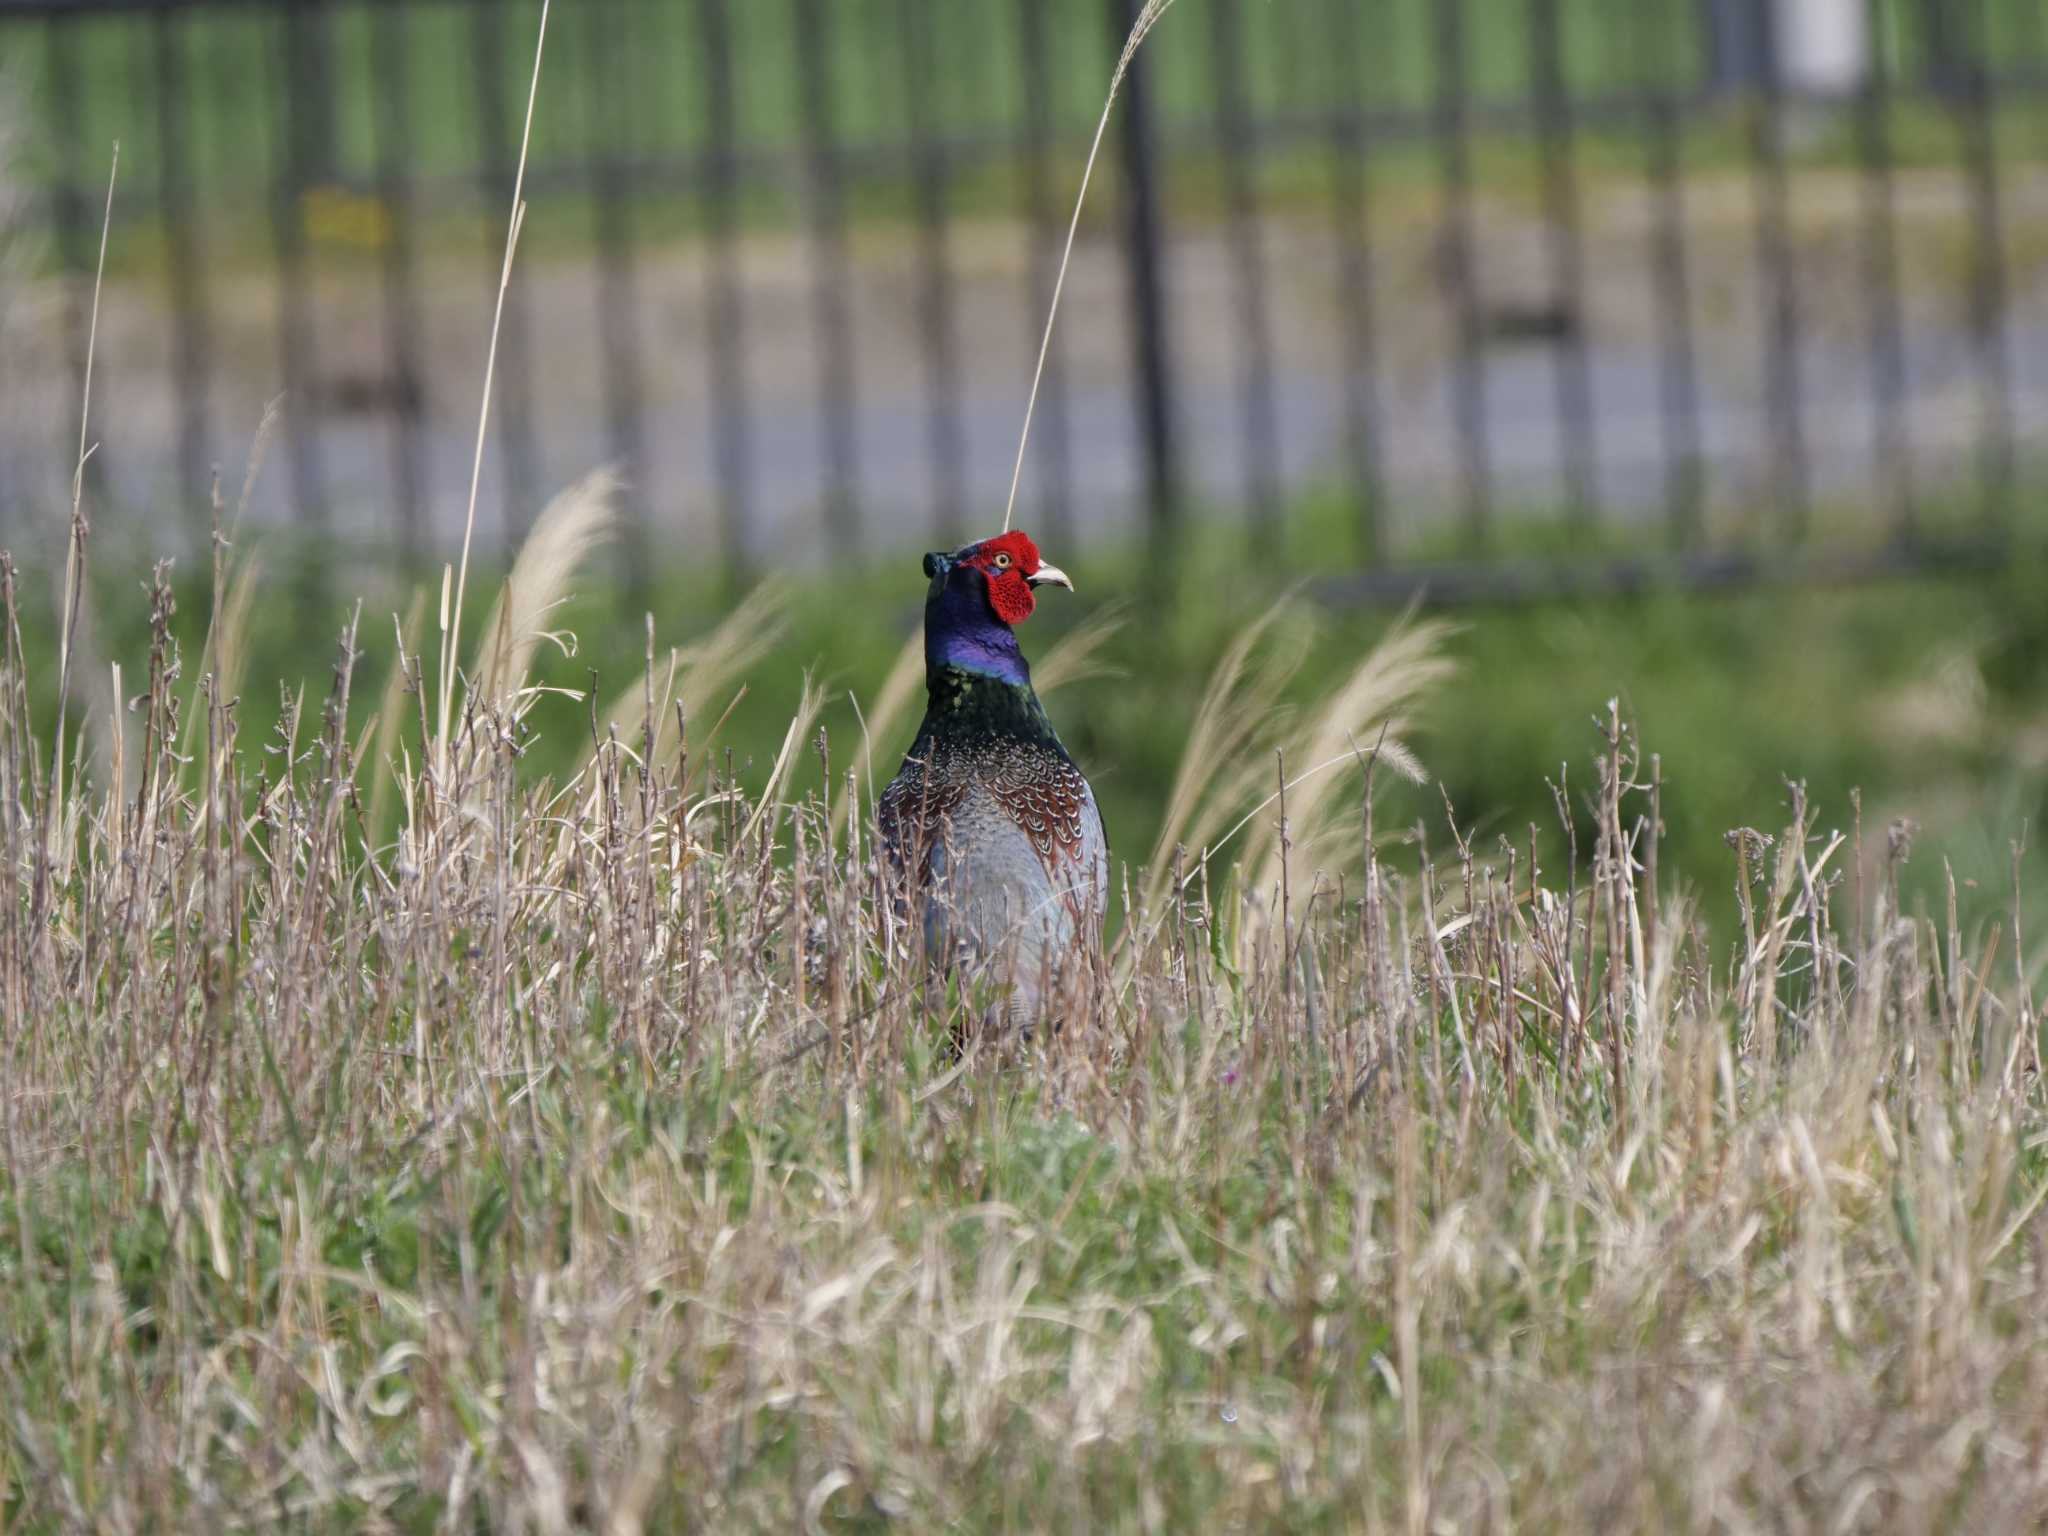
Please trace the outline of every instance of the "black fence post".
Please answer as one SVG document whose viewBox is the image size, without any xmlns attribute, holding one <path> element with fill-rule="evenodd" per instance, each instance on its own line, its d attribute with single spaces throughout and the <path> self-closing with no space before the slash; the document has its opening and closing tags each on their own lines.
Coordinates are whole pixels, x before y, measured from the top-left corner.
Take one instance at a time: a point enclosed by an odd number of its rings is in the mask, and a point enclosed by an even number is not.
<svg viewBox="0 0 2048 1536">
<path fill-rule="evenodd" d="M 1772 22 L 1773 0 L 1750 0 L 1761 56 L 1760 99 L 1754 137 L 1754 173 L 1757 212 L 1756 229 L 1764 371 L 1762 385 L 1776 518 L 1780 529 L 1792 543 L 1803 539 L 1808 528 L 1810 492 L 1803 412 L 1801 319 L 1797 274 L 1797 253 L 1792 239 L 1785 125 L 1786 107 L 1784 84 Z"/>
<path fill-rule="evenodd" d="M 51 212 L 59 260 L 67 277 L 65 311 L 66 353 L 71 365 L 70 396 L 79 396 L 86 356 L 87 318 L 81 275 L 86 269 L 84 200 L 80 188 L 82 137 L 80 110 L 82 99 L 75 23 L 60 13 L 48 19 L 49 101 L 52 117 L 48 130 L 54 158 Z"/>
<path fill-rule="evenodd" d="M 1551 301 L 1561 320 L 1555 341 L 1555 396 L 1568 516 L 1584 530 L 1599 523 L 1598 462 L 1587 335 L 1591 322 L 1585 281 L 1576 165 L 1575 126 L 1565 74 L 1564 18 L 1559 0 L 1529 0 L 1530 43 L 1550 265 Z"/>
<path fill-rule="evenodd" d="M 1358 82 L 1361 53 L 1355 0 L 1328 0 L 1324 13 L 1329 32 L 1329 56 L 1335 75 L 1337 105 L 1332 112 L 1331 189 L 1340 305 L 1344 321 L 1338 330 L 1345 403 L 1344 428 L 1358 508 L 1358 538 L 1364 564 L 1379 565 L 1386 555 L 1382 516 L 1384 496 L 1383 439 L 1377 375 L 1377 333 L 1373 315 L 1374 285 L 1371 232 L 1371 192 L 1363 95 Z"/>
<path fill-rule="evenodd" d="M 501 498 L 507 554 L 516 551 L 531 525 L 538 482 L 537 423 L 532 404 L 526 301 L 526 261 L 514 259 L 507 278 L 504 266 L 507 218 L 517 175 L 517 153 L 524 103 L 516 116 L 507 100 L 506 8 L 497 0 L 483 0 L 471 9 L 471 53 L 483 194 L 484 269 L 488 277 L 486 314 L 494 310 L 501 281 L 505 288 L 492 413 L 503 478 Z"/>
<path fill-rule="evenodd" d="M 421 361 L 421 315 L 414 288 L 413 200 L 411 185 L 413 153 L 407 13 L 395 4 L 385 4 L 374 12 L 370 44 L 376 79 L 378 108 L 374 125 L 377 188 L 386 218 L 380 273 L 391 433 L 390 452 L 402 554 L 408 566 L 421 560 L 424 548 L 423 516 L 430 490 L 423 441 L 430 401 Z"/>
<path fill-rule="evenodd" d="M 1265 264 L 1258 201 L 1257 146 L 1246 105 L 1243 38 L 1237 0 L 1210 0 L 1212 77 L 1215 85 L 1217 138 L 1222 165 L 1235 298 L 1244 489 L 1248 512 L 1256 526 L 1254 549 L 1276 559 L 1281 551 L 1275 535 L 1280 517 L 1279 427 L 1274 407 L 1271 330 L 1265 300 Z"/>
<path fill-rule="evenodd" d="M 731 41 L 731 17 L 727 0 L 698 0 L 698 33 L 704 55 L 704 204 L 708 245 L 705 300 L 709 386 L 721 529 L 729 577 L 739 586 L 750 580 L 754 564 L 750 381 L 747 369 L 744 304 L 737 239 L 737 73 Z"/>
<path fill-rule="evenodd" d="M 899 0 L 898 11 L 907 118 L 909 165 L 918 231 L 918 321 L 924 359 L 935 537 L 948 546 L 961 539 L 965 509 L 966 453 L 959 408 L 961 378 L 954 318 L 955 295 L 948 223 L 948 165 L 945 145 L 931 118 L 933 93 L 941 88 L 936 49 L 944 6 L 953 0 Z"/>
<path fill-rule="evenodd" d="M 1969 309 L 1970 340 L 1977 367 L 1980 420 L 1978 447 L 1982 505 L 1987 532 L 1996 537 L 2009 534 L 2014 468 L 2013 391 L 2007 308 L 2004 221 L 1997 163 L 1996 126 L 1986 0 L 1961 0 L 1954 21 L 1962 56 L 1957 62 L 1959 89 L 1954 100 L 1969 186 L 1973 243 Z"/>
<path fill-rule="evenodd" d="M 803 132 L 807 215 L 813 272 L 812 311 L 818 346 L 818 405 L 825 442 L 825 482 L 820 489 L 828 538 L 835 554 L 845 557 L 859 550 L 861 536 L 857 378 L 852 323 L 847 301 L 848 268 L 841 181 L 844 171 L 838 133 L 829 0 L 791 0 Z"/>
<path fill-rule="evenodd" d="M 323 541 L 331 528 L 320 428 L 321 409 L 314 361 L 317 356 L 303 197 L 323 156 L 317 120 L 309 120 L 309 104 L 318 101 L 323 89 L 309 78 L 324 69 L 326 56 L 308 41 L 306 5 L 291 0 L 276 24 L 273 82 L 271 232 L 278 273 L 278 317 L 279 366 L 285 398 L 285 435 L 291 474 L 293 513 L 313 541 Z M 323 628 L 330 558 L 314 558 L 301 561 L 301 620 L 310 634 Z"/>
<path fill-rule="evenodd" d="M 174 337 L 172 370 L 179 421 L 179 476 L 175 498 L 189 533 L 197 537 L 206 529 L 210 457 L 208 409 L 207 299 L 204 262 L 199 257 L 193 204 L 184 45 L 176 12 L 166 9 L 152 16 L 158 144 L 158 211 L 163 231 Z"/>
<path fill-rule="evenodd" d="M 595 80 L 586 91 L 595 169 L 594 232 L 598 249 L 597 294 L 603 366 L 603 396 L 610 453 L 622 473 L 620 562 L 622 597 L 635 617 L 648 609 L 651 583 L 647 497 L 647 470 L 642 423 L 646 392 L 640 354 L 640 322 L 632 193 L 625 163 L 633 145 L 634 103 L 630 89 L 632 46 L 627 31 L 638 15 L 630 0 L 584 0 L 589 58 Z"/>
<path fill-rule="evenodd" d="M 1678 39 L 1668 14 L 1654 18 L 1639 12 L 1641 55 L 1649 61 L 1650 81 L 1644 100 L 1645 173 L 1654 206 L 1649 258 L 1655 277 L 1660 326 L 1658 391 L 1666 521 L 1673 548 L 1690 551 L 1701 543 L 1706 485 L 1705 457 L 1702 451 L 1698 371 L 1692 321 L 1692 296 L 1687 244 L 1682 135 L 1678 102 L 1681 89 Z"/>
<path fill-rule="evenodd" d="M 1026 287 L 1025 335 L 1032 346 L 1038 346 L 1056 282 L 1063 229 L 1053 193 L 1049 162 L 1053 130 L 1052 79 L 1048 63 L 1046 0 L 1016 0 L 1024 101 L 1023 200 L 1031 232 L 1031 256 Z M 1033 429 L 1033 444 L 1044 487 L 1039 497 L 1039 530 L 1053 549 L 1070 548 L 1072 485 L 1071 444 L 1062 337 L 1057 327 L 1048 345 Z"/>
<path fill-rule="evenodd" d="M 1751 90 L 1761 82 L 1765 65 L 1763 54 L 1765 40 L 1757 20 L 1760 11 L 1747 0 L 1699 0 L 1701 34 L 1705 47 L 1707 84 L 1716 95 Z"/>
<path fill-rule="evenodd" d="M 1891 87 L 1886 49 L 1873 47 L 1869 67 L 1859 98 L 1857 139 L 1863 179 L 1862 241 L 1864 297 L 1869 330 L 1873 401 L 1873 489 L 1877 498 L 1888 503 L 1895 541 L 1909 547 L 1918 536 L 1913 456 L 1907 422 L 1907 380 L 1897 243 L 1890 120 Z M 1866 13 L 1872 38 L 1882 38 L 1885 0 L 1867 0 Z"/>
<path fill-rule="evenodd" d="M 1126 255 L 1131 307 L 1135 406 L 1144 447 L 1149 525 L 1157 556 L 1166 557 L 1180 512 L 1166 296 L 1164 289 L 1154 137 L 1150 118 L 1146 60 L 1142 51 L 1131 62 L 1123 87 L 1121 144 L 1124 164 L 1126 209 Z M 1120 52 L 1139 12 L 1138 0 L 1108 0 L 1113 50 Z"/>
<path fill-rule="evenodd" d="M 1923 84 L 1937 95 L 1953 98 L 1963 95 L 1968 89 L 1968 50 L 1960 34 L 1967 32 L 1967 18 L 1959 15 L 1967 0 L 1921 0 L 1924 71 Z"/>
<path fill-rule="evenodd" d="M 1468 554 L 1475 557 L 1485 553 L 1490 539 L 1492 479 L 1487 398 L 1485 340 L 1472 231 L 1472 179 L 1464 0 L 1434 0 L 1436 73 L 1432 131 L 1436 139 L 1441 200 L 1439 258 L 1445 300 L 1454 332 L 1454 354 L 1450 363 L 1450 404 L 1455 424 Z"/>
</svg>

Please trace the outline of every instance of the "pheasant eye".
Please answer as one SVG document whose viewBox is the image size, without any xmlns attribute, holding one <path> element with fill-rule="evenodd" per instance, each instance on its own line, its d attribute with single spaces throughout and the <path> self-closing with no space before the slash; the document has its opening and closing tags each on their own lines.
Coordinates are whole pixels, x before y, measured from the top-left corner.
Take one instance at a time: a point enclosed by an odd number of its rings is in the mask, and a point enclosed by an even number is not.
<svg viewBox="0 0 2048 1536">
<path fill-rule="evenodd" d="M 1008 569 L 1012 563 L 1012 558 L 1008 553 L 1000 552 L 995 555 L 993 563 L 996 569 L 1001 570 Z"/>
</svg>

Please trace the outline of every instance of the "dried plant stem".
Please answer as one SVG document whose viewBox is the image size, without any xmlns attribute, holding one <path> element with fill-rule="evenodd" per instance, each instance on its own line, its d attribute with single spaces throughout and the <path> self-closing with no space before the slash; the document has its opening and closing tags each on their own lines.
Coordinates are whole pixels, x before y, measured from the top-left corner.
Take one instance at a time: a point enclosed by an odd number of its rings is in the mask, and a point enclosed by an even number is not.
<svg viewBox="0 0 2048 1536">
<path fill-rule="evenodd" d="M 1029 436 L 1072 252 L 1091 179 L 1114 104 L 1135 55 L 1146 36 L 1172 6 L 1175 0 L 1147 0 L 1129 32 L 1116 64 L 1085 164 L 1053 289 L 1031 385 L 1003 521 L 1004 532 L 1011 527 Z"/>
<path fill-rule="evenodd" d="M 73 476 L 60 646 L 57 722 L 51 749 L 52 761 L 44 840 L 44 855 L 38 866 L 34 910 L 40 913 L 50 862 L 56 858 L 59 809 L 64 801 L 63 768 L 72 659 L 86 573 L 86 558 L 89 527 L 83 513 L 83 476 L 90 453 L 89 428 L 91 386 L 101 297 L 120 147 L 118 139 L 113 142 L 82 382 L 79 446 Z"/>
<path fill-rule="evenodd" d="M 537 31 L 535 56 L 517 166 L 510 218 L 487 355 L 460 559 L 455 578 L 453 609 L 444 600 L 442 611 L 442 652 L 440 662 L 438 738 L 436 744 L 436 771 L 446 775 L 453 687 L 459 653 L 461 613 L 466 586 L 483 457 L 488 428 L 496 362 L 510 274 L 525 212 L 523 190 L 549 12 L 549 0 L 543 0 Z"/>
</svg>

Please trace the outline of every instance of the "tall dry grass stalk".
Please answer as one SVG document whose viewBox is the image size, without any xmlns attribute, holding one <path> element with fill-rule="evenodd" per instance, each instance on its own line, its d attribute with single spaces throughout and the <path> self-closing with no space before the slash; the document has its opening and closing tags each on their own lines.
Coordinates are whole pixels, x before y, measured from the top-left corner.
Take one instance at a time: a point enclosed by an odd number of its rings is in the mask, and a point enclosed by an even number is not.
<svg viewBox="0 0 2048 1536">
<path fill-rule="evenodd" d="M 1283 845 L 1288 871 L 1306 879 L 1317 861 L 1342 865 L 1347 856 L 1332 846 L 1346 825 L 1341 813 L 1360 780 L 1345 770 L 1377 765 L 1417 783 L 1426 775 L 1402 737 L 1418 702 L 1445 687 L 1455 670 L 1443 647 L 1449 631 L 1441 622 L 1403 619 L 1362 657 L 1347 679 L 1303 720 L 1280 705 L 1305 657 L 1310 636 L 1297 600 L 1285 596 L 1243 628 L 1212 671 L 1187 739 L 1140 890 L 1144 909 L 1157 912 L 1178 879 L 1184 889 L 1208 878 L 1212 861 L 1249 879 L 1254 892 L 1270 892 L 1280 884 Z"/>
<path fill-rule="evenodd" d="M 550 0 L 542 0 L 536 35 L 536 48 L 521 138 L 502 264 L 485 364 L 477 430 L 459 563 L 452 572 L 453 594 L 452 608 L 449 596 L 449 572 L 445 572 L 440 616 L 441 656 L 438 684 L 438 730 L 434 745 L 437 767 L 446 775 L 452 728 L 451 709 L 460 653 L 462 613 L 495 377 L 495 364 L 513 262 L 525 214 L 523 188 L 544 51 Z"/>
<path fill-rule="evenodd" d="M 111 148 L 109 177 L 95 277 L 81 387 L 78 449 L 72 480 L 59 641 L 59 674 L 56 731 L 53 740 L 50 773 L 52 790 L 47 811 L 52 817 L 65 802 L 63 783 L 65 729 L 79 616 L 85 599 L 89 528 L 84 511 L 85 468 L 92 449 L 89 436 L 92 375 L 96 355 L 97 331 L 114 194 L 118 176 L 119 140 Z M 44 860 L 59 861 L 70 840 L 60 839 L 54 819 L 46 824 Z M 41 872 L 32 906 L 40 913 L 44 891 Z"/>
<path fill-rule="evenodd" d="M 1251 749 L 1261 733 L 1277 725 L 1275 701 L 1285 696 L 1285 686 L 1305 656 L 1304 638 L 1297 629 L 1280 628 L 1277 645 L 1266 645 L 1291 604 L 1283 598 L 1241 629 L 1210 675 L 1183 749 L 1147 869 L 1146 906 L 1155 909 L 1178 850 L 1190 845 L 1198 854 L 1221 828 L 1231 808 L 1230 792 L 1218 788 L 1226 773 L 1246 774 L 1260 755 Z"/>
<path fill-rule="evenodd" d="M 570 596 L 570 584 L 588 556 L 616 531 L 619 478 L 609 470 L 597 471 L 567 488 L 549 502 L 522 543 L 511 570 L 483 626 L 472 684 L 478 697 L 503 709 L 526 684 L 535 653 L 545 640 L 568 654 L 573 640 L 564 630 L 547 628 L 551 617 Z"/>
<path fill-rule="evenodd" d="M 1443 693 L 1457 670 L 1444 647 L 1451 628 L 1441 621 L 1404 621 L 1391 628 L 1275 753 L 1275 774 L 1287 772 L 1285 836 L 1279 820 L 1254 815 L 1241 856 L 1245 869 L 1257 871 L 1253 884 L 1263 891 L 1276 887 L 1285 872 L 1298 882 L 1308 879 L 1315 864 L 1345 864 L 1345 854 L 1333 854 L 1328 841 L 1335 835 L 1356 836 L 1341 813 L 1358 805 L 1359 780 L 1342 769 L 1363 769 L 1369 761 L 1415 783 L 1426 782 L 1427 773 L 1403 740 L 1417 702 Z M 1282 798 L 1277 788 L 1272 798 L 1260 800 L 1258 811 Z"/>
<path fill-rule="evenodd" d="M 1066 276 L 1092 176 L 1112 110 L 1138 49 L 1175 0 L 1145 0 L 1126 38 L 1115 65 L 1084 166 L 1053 289 L 1029 393 L 1002 526 L 1006 532 L 1011 526 L 1031 429 Z"/>
</svg>

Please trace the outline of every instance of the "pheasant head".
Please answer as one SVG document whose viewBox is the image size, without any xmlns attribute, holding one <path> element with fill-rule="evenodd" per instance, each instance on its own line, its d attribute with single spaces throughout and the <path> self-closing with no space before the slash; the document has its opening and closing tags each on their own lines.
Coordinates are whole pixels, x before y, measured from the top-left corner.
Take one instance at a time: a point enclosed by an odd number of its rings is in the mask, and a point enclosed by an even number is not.
<svg viewBox="0 0 2048 1536">
<path fill-rule="evenodd" d="M 1012 627 L 1029 617 L 1035 608 L 1035 587 L 1055 585 L 1073 589 L 1067 574 L 1043 561 L 1034 542 L 1024 532 L 1014 530 L 948 553 L 934 552 L 924 555 L 924 570 L 930 581 L 925 605 L 924 626 L 928 676 L 948 667 L 984 674 L 1014 683 L 1028 683 L 1030 676 Z"/>
</svg>

